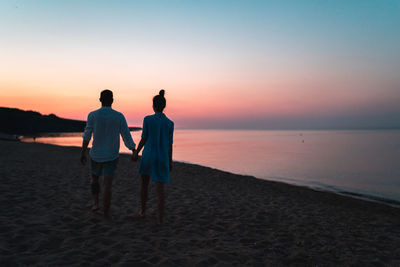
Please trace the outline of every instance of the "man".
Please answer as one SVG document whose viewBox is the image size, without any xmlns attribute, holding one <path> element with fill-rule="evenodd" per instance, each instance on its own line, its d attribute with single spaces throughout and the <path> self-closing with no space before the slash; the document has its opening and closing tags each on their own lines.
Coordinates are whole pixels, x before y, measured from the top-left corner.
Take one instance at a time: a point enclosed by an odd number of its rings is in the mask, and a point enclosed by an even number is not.
<svg viewBox="0 0 400 267">
<path fill-rule="evenodd" d="M 103 175 L 103 181 L 102 185 L 103 195 L 104 217 L 108 220 L 110 217 L 109 212 L 111 201 L 112 182 L 114 173 L 117 167 L 120 143 L 120 134 L 126 147 L 135 152 L 135 144 L 132 138 L 125 118 L 122 113 L 116 111 L 111 108 L 113 101 L 113 93 L 109 90 L 103 90 L 100 95 L 101 108 L 89 113 L 85 130 L 83 135 L 83 139 L 81 155 L 81 162 L 84 166 L 87 162 L 86 153 L 89 142 L 93 132 L 93 142 L 90 150 L 91 166 L 91 189 L 93 200 L 93 206 L 92 211 L 97 211 L 99 208 L 99 177 Z"/>
</svg>

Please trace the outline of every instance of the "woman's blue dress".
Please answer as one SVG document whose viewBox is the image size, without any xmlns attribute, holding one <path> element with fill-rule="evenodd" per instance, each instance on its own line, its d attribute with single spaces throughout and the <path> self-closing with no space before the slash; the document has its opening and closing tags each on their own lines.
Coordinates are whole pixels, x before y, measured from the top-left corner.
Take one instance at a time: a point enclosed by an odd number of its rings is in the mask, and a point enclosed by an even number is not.
<svg viewBox="0 0 400 267">
<path fill-rule="evenodd" d="M 139 169 L 139 173 L 151 176 L 153 181 L 158 182 L 169 182 L 170 178 L 169 157 L 169 147 L 173 142 L 174 123 L 169 119 L 168 119 L 164 113 L 158 112 L 156 113 L 145 117 L 143 121 L 142 138 L 146 138 L 146 141 L 142 155 Z"/>
</svg>

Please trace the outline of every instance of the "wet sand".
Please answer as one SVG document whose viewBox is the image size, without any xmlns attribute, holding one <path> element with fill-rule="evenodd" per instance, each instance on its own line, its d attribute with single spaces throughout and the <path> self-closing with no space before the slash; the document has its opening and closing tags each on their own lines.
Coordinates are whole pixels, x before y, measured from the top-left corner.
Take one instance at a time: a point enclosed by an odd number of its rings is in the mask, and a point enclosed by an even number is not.
<svg viewBox="0 0 400 267">
<path fill-rule="evenodd" d="M 154 265 L 177 266 L 327 266 L 400 266 L 400 209 L 380 204 L 281 183 L 265 181 L 246 176 L 237 175 L 201 166 L 175 162 L 170 182 L 166 187 L 166 214 L 164 226 L 156 225 L 157 203 L 154 184 L 150 187 L 147 217 L 142 220 L 134 216 L 139 206 L 139 186 L 138 163 L 131 162 L 128 156 L 122 154 L 114 181 L 111 213 L 113 218 L 111 222 L 103 220 L 101 214 L 91 212 L 90 179 L 89 166 L 82 166 L 79 161 L 80 149 L 42 144 L 0 141 L 0 263 L 4 266 L 27 265 L 139 266 Z"/>
</svg>

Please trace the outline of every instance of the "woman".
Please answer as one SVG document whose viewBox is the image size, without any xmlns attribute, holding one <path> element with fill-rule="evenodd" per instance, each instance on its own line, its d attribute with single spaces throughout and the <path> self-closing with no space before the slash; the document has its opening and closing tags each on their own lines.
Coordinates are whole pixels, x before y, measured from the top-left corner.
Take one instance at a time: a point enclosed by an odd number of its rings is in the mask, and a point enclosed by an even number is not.
<svg viewBox="0 0 400 267">
<path fill-rule="evenodd" d="M 164 184 L 170 181 L 170 172 L 172 169 L 172 151 L 174 124 L 171 120 L 167 118 L 163 111 L 166 105 L 166 100 L 164 96 L 165 92 L 164 90 L 160 90 L 159 94 L 153 97 L 153 109 L 155 114 L 144 117 L 141 140 L 133 156 L 133 160 L 137 160 L 138 154 L 144 146 L 139 169 L 139 173 L 141 174 L 141 209 L 138 213 L 138 216 L 143 217 L 145 216 L 146 204 L 148 196 L 148 188 L 150 177 L 152 178 L 152 181 L 156 183 L 156 188 L 158 199 L 158 224 L 162 224 L 163 220 L 164 204 Z"/>
</svg>

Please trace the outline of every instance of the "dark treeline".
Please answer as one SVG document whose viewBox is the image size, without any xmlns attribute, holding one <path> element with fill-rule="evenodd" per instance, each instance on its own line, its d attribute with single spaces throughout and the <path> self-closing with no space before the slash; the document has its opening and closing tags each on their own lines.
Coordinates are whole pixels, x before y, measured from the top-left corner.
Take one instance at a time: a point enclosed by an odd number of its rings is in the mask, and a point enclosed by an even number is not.
<svg viewBox="0 0 400 267">
<path fill-rule="evenodd" d="M 32 111 L 25 111 L 14 108 L 8 108 L 0 107 L 0 132 L 11 134 L 26 135 L 36 135 L 42 133 L 78 132 L 83 132 L 86 124 L 85 121 L 66 119 L 58 117 L 53 114 L 47 115 L 43 115 L 38 112 Z M 136 130 L 141 129 L 136 127 L 130 127 L 130 130 Z"/>
<path fill-rule="evenodd" d="M 0 107 L 0 132 L 12 134 L 20 134 L 24 135 L 37 134 L 46 132 L 81 132 L 84 130 L 86 123 L 85 121 L 73 120 L 60 118 L 53 114 L 47 115 L 43 115 L 38 112 L 32 111 L 24 111 L 19 109 L 13 108 L 6 108 Z"/>
</svg>

